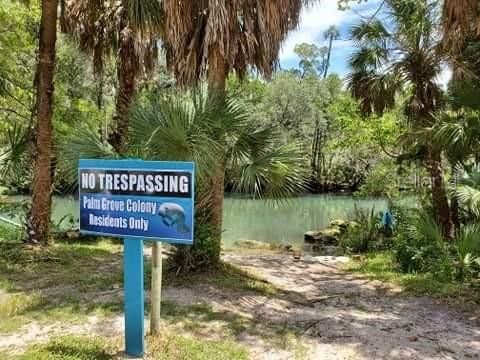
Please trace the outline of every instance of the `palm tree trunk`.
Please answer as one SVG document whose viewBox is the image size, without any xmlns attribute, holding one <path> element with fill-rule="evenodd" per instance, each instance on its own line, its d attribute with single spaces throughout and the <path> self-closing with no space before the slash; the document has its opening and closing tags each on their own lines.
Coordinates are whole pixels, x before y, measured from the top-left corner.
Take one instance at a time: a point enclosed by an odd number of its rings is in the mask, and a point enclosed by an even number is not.
<svg viewBox="0 0 480 360">
<path fill-rule="evenodd" d="M 430 173 L 432 184 L 432 203 L 437 221 L 440 226 L 445 237 L 450 240 L 454 238 L 455 234 L 455 228 L 448 200 L 447 191 L 445 185 L 443 174 L 443 170 L 440 153 L 429 147 L 427 150 L 427 167 Z"/>
<path fill-rule="evenodd" d="M 39 38 L 39 56 L 37 68 L 37 82 L 36 90 L 37 102 L 36 143 L 36 156 L 34 168 L 34 176 L 32 190 L 32 204 L 29 221 L 28 240 L 32 242 L 48 243 L 51 205 L 52 170 L 52 155 L 53 131 L 52 122 L 54 85 L 53 81 L 55 69 L 55 55 L 58 0 L 42 0 L 41 7 L 42 11 Z"/>
<path fill-rule="evenodd" d="M 122 35 L 119 55 L 119 64 L 117 68 L 118 88 L 116 102 L 116 113 L 114 117 L 115 129 L 110 135 L 109 142 L 119 154 L 124 153 L 127 141 L 129 124 L 128 119 L 128 114 L 135 95 L 137 74 L 138 71 L 137 60 L 134 55 L 134 40 L 132 35 Z"/>
<path fill-rule="evenodd" d="M 325 66 L 324 75 L 323 73 L 323 78 L 326 79 L 330 65 L 331 54 L 333 42 L 333 35 L 331 35 L 329 39 L 329 46 L 326 63 Z"/>
<path fill-rule="evenodd" d="M 216 240 L 214 248 L 211 253 L 214 259 L 209 259 L 213 262 L 217 262 L 219 260 L 221 244 L 223 217 L 224 188 L 225 172 L 225 167 L 224 160 L 222 157 L 217 165 L 216 172 L 213 176 L 212 181 L 212 187 L 211 206 L 209 220 L 213 233 L 211 234 Z M 217 97 L 217 101 L 225 101 L 225 92 L 226 80 L 228 73 L 226 62 L 218 49 L 215 50 L 210 52 L 209 61 L 210 70 L 208 74 L 208 78 L 209 92 L 210 96 Z"/>
</svg>

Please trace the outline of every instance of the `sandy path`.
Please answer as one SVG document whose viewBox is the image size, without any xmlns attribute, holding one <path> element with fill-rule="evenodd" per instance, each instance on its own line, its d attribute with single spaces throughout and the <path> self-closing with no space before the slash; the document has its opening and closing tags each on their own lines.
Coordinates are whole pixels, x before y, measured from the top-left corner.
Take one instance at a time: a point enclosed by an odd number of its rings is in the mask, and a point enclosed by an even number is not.
<svg viewBox="0 0 480 360">
<path fill-rule="evenodd" d="M 444 305 L 437 304 L 432 299 L 400 296 L 380 282 L 366 280 L 360 277 L 343 273 L 334 258 L 323 257 L 313 258 L 309 261 L 296 261 L 289 255 L 236 255 L 230 254 L 225 256 L 225 260 L 257 274 L 287 292 L 283 300 L 273 299 L 248 307 L 243 311 L 253 311 L 256 315 L 274 323 L 283 323 L 290 327 L 299 329 L 309 346 L 309 358 L 326 360 L 343 359 L 480 359 L 480 326 L 474 317 L 469 318 Z"/>
<path fill-rule="evenodd" d="M 240 267 L 270 282 L 283 291 L 279 295 L 267 296 L 256 293 L 222 289 L 200 284 L 194 284 L 187 288 L 164 288 L 164 299 L 187 305 L 196 304 L 209 304 L 215 311 L 236 315 L 249 320 L 247 328 L 237 336 L 237 341 L 246 346 L 254 360 L 296 359 L 295 349 L 271 347 L 268 337 L 281 328 L 293 330 L 301 344 L 302 354 L 300 358 L 329 360 L 352 359 L 358 360 L 389 359 L 480 359 L 480 327 L 477 319 L 462 314 L 444 305 L 438 304 L 431 299 L 401 296 L 385 284 L 342 272 L 337 259 L 327 257 L 296 261 L 289 255 L 239 255 L 231 253 L 224 255 L 224 260 Z M 119 315 L 108 319 L 90 317 L 86 323 L 79 325 L 51 324 L 43 327 L 33 322 L 11 336 L 0 336 L 0 350 L 19 352 L 28 344 L 46 341 L 49 337 L 70 333 L 109 336 L 120 336 L 123 332 L 123 316 Z M 206 322 L 204 331 L 207 338 L 220 338 L 224 337 L 225 325 L 220 321 Z M 114 296 L 122 296 L 120 290 Z"/>
</svg>

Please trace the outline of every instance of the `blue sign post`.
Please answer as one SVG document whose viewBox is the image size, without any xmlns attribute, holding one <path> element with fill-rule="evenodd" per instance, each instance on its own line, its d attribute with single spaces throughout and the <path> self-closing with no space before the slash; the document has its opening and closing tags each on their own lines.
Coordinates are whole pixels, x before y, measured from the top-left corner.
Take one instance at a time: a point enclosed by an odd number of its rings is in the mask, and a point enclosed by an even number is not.
<svg viewBox="0 0 480 360">
<path fill-rule="evenodd" d="M 142 356 L 144 352 L 144 299 L 143 276 L 143 240 L 147 239 L 172 243 L 193 244 L 194 218 L 194 164 L 189 162 L 167 162 L 132 160 L 80 160 L 79 173 L 80 231 L 85 234 L 103 236 L 124 237 L 125 334 L 126 354 L 136 356 Z"/>
</svg>

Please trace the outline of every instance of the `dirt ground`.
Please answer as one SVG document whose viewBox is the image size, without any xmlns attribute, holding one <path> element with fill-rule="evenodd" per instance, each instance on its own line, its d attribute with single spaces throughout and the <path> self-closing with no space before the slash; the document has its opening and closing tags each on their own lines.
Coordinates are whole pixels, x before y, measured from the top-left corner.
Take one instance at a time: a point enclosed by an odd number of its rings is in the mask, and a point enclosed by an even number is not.
<svg viewBox="0 0 480 360">
<path fill-rule="evenodd" d="M 270 295 L 231 289 L 220 289 L 210 285 L 194 284 L 185 288 L 171 287 L 164 289 L 163 299 L 182 305 L 210 305 L 216 311 L 246 319 L 245 328 L 236 335 L 236 340 L 248 349 L 252 359 L 318 359 L 329 360 L 352 359 L 360 360 L 387 359 L 480 359 L 480 322 L 476 314 L 464 314 L 431 299 L 405 296 L 392 286 L 340 271 L 342 258 L 328 257 L 314 257 L 298 260 L 287 254 L 237 254 L 229 253 L 224 255 L 224 260 L 243 269 L 271 283 L 280 290 L 277 294 Z M 71 326 L 59 324 L 44 326 L 31 324 L 15 334 L 0 337 L 0 351 L 16 349 L 20 350 L 29 344 L 44 341 L 52 336 L 70 333 L 92 335 L 92 334 L 117 336 L 123 332 L 123 318 L 121 314 L 106 319 L 100 319 L 92 316 L 84 324 Z M 294 346 L 277 347 L 273 346 L 270 338 L 283 330 L 294 333 Z M 209 338 L 222 338 L 225 329 L 212 320 L 203 335 Z M 122 289 L 116 289 L 103 296 L 122 296 Z"/>
</svg>

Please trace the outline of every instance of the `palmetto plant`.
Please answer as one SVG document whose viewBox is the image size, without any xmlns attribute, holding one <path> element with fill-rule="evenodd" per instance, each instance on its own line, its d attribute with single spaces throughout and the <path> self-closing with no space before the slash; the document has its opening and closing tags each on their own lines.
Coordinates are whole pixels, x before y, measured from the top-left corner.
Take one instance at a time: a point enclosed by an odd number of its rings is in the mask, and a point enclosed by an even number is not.
<svg viewBox="0 0 480 360">
<path fill-rule="evenodd" d="M 458 203 L 460 210 L 464 210 L 468 218 L 480 219 L 480 173 L 478 167 L 480 160 L 480 147 L 478 139 L 480 138 L 480 114 L 476 101 L 469 101 L 469 95 L 465 101 L 464 90 L 460 94 L 453 92 L 451 97 L 453 101 L 452 105 L 453 110 L 442 112 L 438 117 L 437 122 L 429 133 L 433 139 L 435 143 L 443 149 L 453 169 L 452 203 Z M 461 108 L 456 109 L 458 104 L 468 104 Z"/>
<path fill-rule="evenodd" d="M 196 160 L 200 174 L 200 181 L 197 194 L 197 211 L 204 216 L 197 221 L 208 226 L 205 218 L 216 201 L 212 194 L 211 190 L 218 178 L 218 163 L 223 164 L 222 183 L 227 173 L 227 181 L 238 191 L 257 197 L 266 197 L 280 200 L 291 196 L 304 189 L 305 183 L 302 167 L 303 161 L 299 147 L 295 145 L 280 145 L 280 134 L 271 128 L 262 128 L 252 121 L 249 115 L 241 105 L 231 98 L 222 101 L 217 98 L 206 95 L 205 91 L 198 91 L 190 98 L 179 95 L 171 95 L 145 104 L 141 104 L 133 110 L 131 117 L 132 129 L 132 146 L 135 152 L 142 154 L 148 158 L 172 160 Z M 216 230 L 210 229 L 207 249 L 200 242 L 195 249 L 202 253 L 202 263 L 218 262 L 221 243 L 219 236 L 212 236 Z M 190 258 L 184 254 L 182 260 Z"/>
<path fill-rule="evenodd" d="M 364 114 L 381 113 L 395 105 L 397 97 L 401 94 L 406 96 L 405 113 L 414 131 L 432 126 L 435 121 L 434 113 L 440 109 L 442 104 L 442 92 L 437 81 L 445 56 L 440 50 L 440 42 L 439 38 L 440 20 L 437 9 L 438 1 L 428 0 L 387 0 L 384 7 L 388 17 L 383 21 L 376 19 L 363 21 L 352 28 L 351 34 L 357 48 L 350 60 L 351 73 L 348 78 L 348 85 L 354 97 L 359 99 Z M 454 238 L 454 229 L 444 182 L 440 151 L 432 145 L 430 140 L 424 142 L 422 137 L 422 143 L 414 141 L 414 145 L 419 149 L 418 154 L 432 177 L 432 200 L 438 221 L 447 237 Z"/>
<path fill-rule="evenodd" d="M 92 54 L 94 71 L 102 85 L 102 75 L 106 58 L 110 55 L 118 56 L 117 61 L 117 75 L 118 85 L 116 101 L 115 128 L 110 137 L 110 143 L 120 152 L 124 151 L 127 139 L 128 129 L 128 111 L 134 99 L 139 75 L 152 72 L 156 63 L 158 48 L 158 40 L 162 25 L 162 9 L 158 0 L 124 0 L 120 1 L 106 0 L 65 0 L 63 8 L 62 27 L 64 31 L 73 35 L 82 49 Z"/>
<path fill-rule="evenodd" d="M 31 176 L 32 168 L 27 151 L 29 144 L 27 128 L 15 123 L 13 127 L 6 129 L 0 139 L 0 178 L 7 184 L 22 184 L 27 188 Z"/>
<path fill-rule="evenodd" d="M 140 157 L 144 159 L 161 160 L 195 161 L 197 167 L 198 179 L 196 199 L 197 222 L 200 226 L 199 234 L 203 234 L 201 239 L 197 239 L 192 252 L 179 256 L 182 260 L 191 259 L 192 263 L 200 264 L 191 254 L 196 252 L 201 253 L 203 265 L 218 261 L 221 243 L 219 237 L 211 236 L 211 231 L 202 231 L 209 222 L 204 216 L 213 205 L 211 188 L 217 174 L 217 165 L 220 160 L 225 164 L 223 177 L 228 174 L 227 179 L 237 191 L 249 194 L 253 196 L 281 200 L 305 190 L 304 161 L 299 147 L 295 145 L 279 145 L 281 138 L 275 129 L 260 127 L 252 121 L 245 109 L 233 99 L 228 98 L 224 101 L 220 101 L 215 97 L 208 96 L 205 91 L 194 91 L 192 96 L 176 93 L 171 93 L 155 99 L 140 99 L 130 112 L 131 135 L 127 155 L 131 157 Z M 100 140 L 98 134 L 83 130 L 71 136 L 74 140 L 67 139 L 62 149 L 66 160 L 62 167 L 64 172 L 73 174 L 76 168 L 76 159 L 83 156 L 104 157 L 112 157 L 113 148 Z"/>
<path fill-rule="evenodd" d="M 461 207 L 467 214 L 467 216 L 472 217 L 477 221 L 480 220 L 480 171 L 476 170 L 471 170 L 468 172 L 465 171 L 462 178 L 458 182 L 453 190 L 453 195 L 456 199 Z"/>
<path fill-rule="evenodd" d="M 457 276 L 460 280 L 464 280 L 469 274 L 474 266 L 480 267 L 480 226 L 477 224 L 471 224 L 462 228 L 456 237 L 455 250 L 457 257 L 458 272 Z"/>
</svg>

